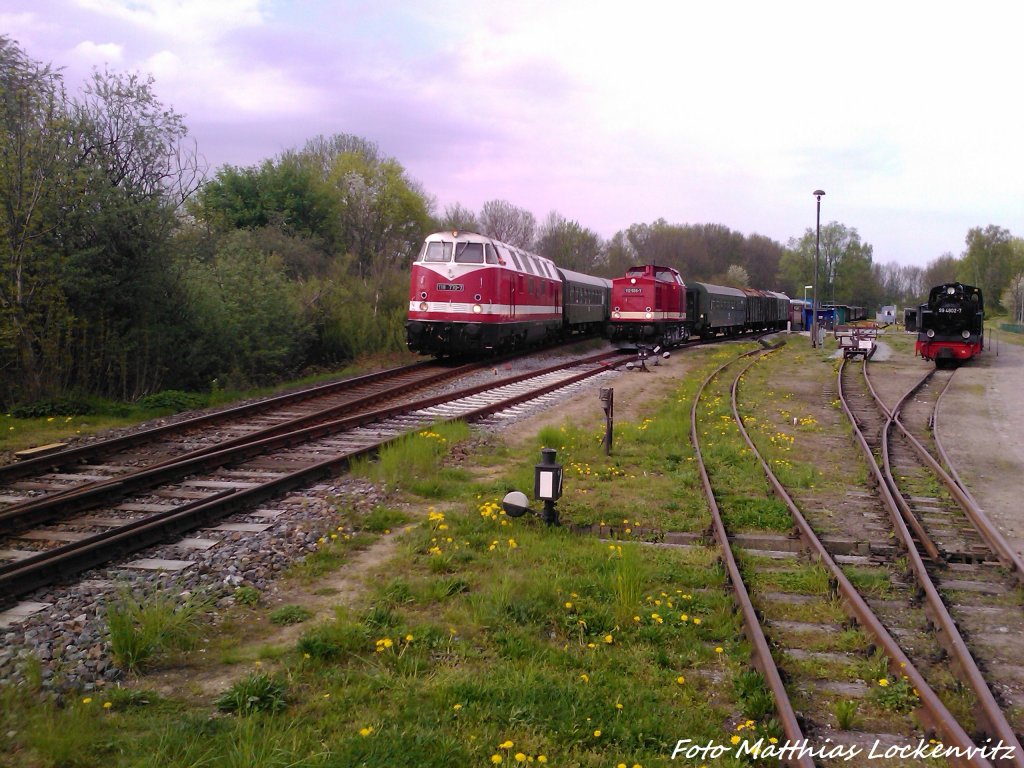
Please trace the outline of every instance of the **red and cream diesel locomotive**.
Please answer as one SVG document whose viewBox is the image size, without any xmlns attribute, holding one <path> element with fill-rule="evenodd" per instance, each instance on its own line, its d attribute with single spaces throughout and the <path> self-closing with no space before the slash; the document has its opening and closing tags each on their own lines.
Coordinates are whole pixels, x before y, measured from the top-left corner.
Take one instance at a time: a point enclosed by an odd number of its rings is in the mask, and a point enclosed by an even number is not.
<svg viewBox="0 0 1024 768">
<path fill-rule="evenodd" d="M 407 324 L 407 344 L 412 351 L 434 356 L 459 355 L 510 350 L 576 333 L 601 332 L 608 315 L 610 281 L 558 268 L 551 260 L 479 234 L 453 231 L 429 234 L 412 266 Z"/>
</svg>

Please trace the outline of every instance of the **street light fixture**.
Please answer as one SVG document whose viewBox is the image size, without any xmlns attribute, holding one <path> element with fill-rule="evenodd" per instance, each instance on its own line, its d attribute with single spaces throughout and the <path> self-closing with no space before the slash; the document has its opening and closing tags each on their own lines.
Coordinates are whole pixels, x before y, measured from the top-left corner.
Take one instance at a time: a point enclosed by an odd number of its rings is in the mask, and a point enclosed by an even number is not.
<svg viewBox="0 0 1024 768">
<path fill-rule="evenodd" d="M 812 320 L 811 343 L 812 348 L 817 348 L 818 344 L 818 306 L 817 291 L 819 271 L 820 241 L 820 211 L 821 197 L 826 194 L 824 190 L 817 189 L 812 194 L 817 198 L 817 219 L 815 263 L 812 300 Z"/>
</svg>

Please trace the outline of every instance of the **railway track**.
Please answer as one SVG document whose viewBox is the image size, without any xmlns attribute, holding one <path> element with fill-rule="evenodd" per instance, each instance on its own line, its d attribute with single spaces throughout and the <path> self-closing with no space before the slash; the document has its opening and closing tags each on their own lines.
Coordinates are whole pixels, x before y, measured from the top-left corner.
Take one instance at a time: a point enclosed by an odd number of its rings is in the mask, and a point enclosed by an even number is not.
<svg viewBox="0 0 1024 768">
<path fill-rule="evenodd" d="M 744 426 L 736 399 L 741 376 L 756 360 L 742 363 L 738 360 L 726 363 L 707 377 L 691 411 L 691 434 L 712 516 L 713 527 L 753 651 L 753 661 L 771 691 L 787 743 L 818 745 L 807 753 L 790 756 L 789 765 L 819 765 L 830 743 L 865 749 L 868 743 L 881 750 L 924 742 L 932 735 L 940 736 L 943 744 L 966 751 L 979 748 L 944 702 L 942 694 L 960 704 L 956 682 L 943 673 L 938 646 L 922 630 L 926 621 L 916 603 L 916 592 L 907 585 L 883 593 L 890 625 L 876 614 L 880 601 L 870 606 L 843 568 L 853 569 L 859 585 L 900 582 L 892 552 L 870 556 L 850 555 L 841 538 L 820 538 L 760 454 Z M 721 426 L 723 402 L 730 402 L 733 421 L 771 484 L 771 489 L 787 506 L 800 542 L 780 535 L 776 551 L 752 551 L 744 547 L 752 538 L 729 528 L 728 518 L 737 519 L 737 491 L 715 493 L 715 477 L 722 475 L 722 485 L 729 485 L 729 468 L 721 456 L 708 467 L 702 455 L 700 437 Z M 906 705 L 913 701 L 927 732 L 913 727 L 904 717 L 892 716 L 884 721 L 884 733 L 852 732 L 837 713 L 882 680 L 907 693 Z M 901 616 L 900 637 L 913 637 L 913 662 L 891 632 L 893 615 Z M 851 629 L 859 626 L 870 639 L 869 643 L 850 642 Z M 951 762 L 955 764 L 990 765 L 988 759 L 976 755 L 974 759 Z M 727 367 L 735 366 L 731 386 L 723 382 Z M 710 404 L 701 418 L 700 399 Z M 894 765 L 918 763 L 896 759 Z"/>
<path fill-rule="evenodd" d="M 234 407 L 156 426 L 42 455 L 0 467 L 0 515 L 45 499 L 67 495 L 114 482 L 142 470 L 176 462 L 296 430 L 401 397 L 472 373 L 484 367 L 484 362 L 456 366 L 423 362 L 328 383 Z"/>
<path fill-rule="evenodd" d="M 1024 731 L 1024 668 L 1019 664 L 1024 655 L 1024 597 L 1014 560 L 1002 561 L 999 550 L 1010 547 L 991 543 L 990 537 L 1000 537 L 992 525 L 978 527 L 975 522 L 985 517 L 979 509 L 967 509 L 957 504 L 957 488 L 915 437 L 899 423 L 899 415 L 912 395 L 923 388 L 935 391 L 945 390 L 934 378 L 948 375 L 931 369 L 890 411 L 876 394 L 866 364 L 855 385 L 845 365 L 840 369 L 840 388 L 849 392 L 847 410 L 861 434 L 879 434 L 880 443 L 862 442 L 864 451 L 883 458 L 879 465 L 872 465 L 885 494 L 900 514 L 894 516 L 915 582 L 921 590 L 927 613 L 960 679 L 974 692 L 977 700 L 976 718 L 981 732 L 1017 745 L 1020 756 L 1019 734 Z M 916 421 L 936 408 L 924 396 L 907 412 Z"/>
<path fill-rule="evenodd" d="M 206 451 L 124 473 L 114 480 L 9 508 L 0 514 L 5 536 L 0 545 L 0 606 L 10 605 L 18 596 L 73 574 L 213 522 L 261 500 L 310 483 L 347 465 L 354 457 L 372 453 L 391 440 L 440 421 L 460 419 L 474 421 L 579 382 L 627 362 L 633 353 L 607 352 L 454 392 L 413 399 L 381 409 L 363 408 L 363 412 L 332 420 L 311 419 L 312 425 L 285 432 L 275 428 L 269 436 L 240 441 L 220 450 Z"/>
</svg>

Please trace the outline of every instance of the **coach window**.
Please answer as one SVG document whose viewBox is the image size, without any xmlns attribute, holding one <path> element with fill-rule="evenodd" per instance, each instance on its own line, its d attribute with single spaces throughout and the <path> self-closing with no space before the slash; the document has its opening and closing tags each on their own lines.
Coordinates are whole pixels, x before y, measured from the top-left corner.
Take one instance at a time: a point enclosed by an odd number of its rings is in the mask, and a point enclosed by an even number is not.
<svg viewBox="0 0 1024 768">
<path fill-rule="evenodd" d="M 483 243 L 459 243 L 455 250 L 455 262 L 465 264 L 480 264 L 484 263 Z"/>
<path fill-rule="evenodd" d="M 453 243 L 448 241 L 442 242 L 436 241 L 426 242 L 421 260 L 425 262 L 442 263 L 451 261 Z"/>
<path fill-rule="evenodd" d="M 512 261 L 515 266 L 517 271 L 522 272 L 523 269 L 518 258 L 516 253 L 511 250 L 506 251 L 511 257 Z"/>
</svg>

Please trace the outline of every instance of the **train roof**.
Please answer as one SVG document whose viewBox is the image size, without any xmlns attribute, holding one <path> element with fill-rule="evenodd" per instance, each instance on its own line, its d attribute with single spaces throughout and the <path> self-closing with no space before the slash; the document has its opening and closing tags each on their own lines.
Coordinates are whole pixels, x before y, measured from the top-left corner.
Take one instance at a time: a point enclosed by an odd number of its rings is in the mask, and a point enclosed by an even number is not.
<svg viewBox="0 0 1024 768">
<path fill-rule="evenodd" d="M 558 267 L 551 259 L 475 232 L 455 230 L 434 232 L 425 238 L 424 250 L 429 243 L 473 243 L 488 244 L 492 246 L 497 255 L 499 265 L 530 275 L 536 275 L 559 281 L 562 279 L 558 273 Z"/>
<path fill-rule="evenodd" d="M 608 288 L 612 285 L 611 280 L 604 278 L 593 276 L 558 267 L 556 267 L 557 271 L 562 275 L 563 281 L 576 283 L 598 287 Z"/>
<path fill-rule="evenodd" d="M 744 291 L 740 289 L 695 281 L 687 283 L 688 286 L 696 286 L 710 294 L 722 295 L 738 297 L 747 297 Z"/>
</svg>

